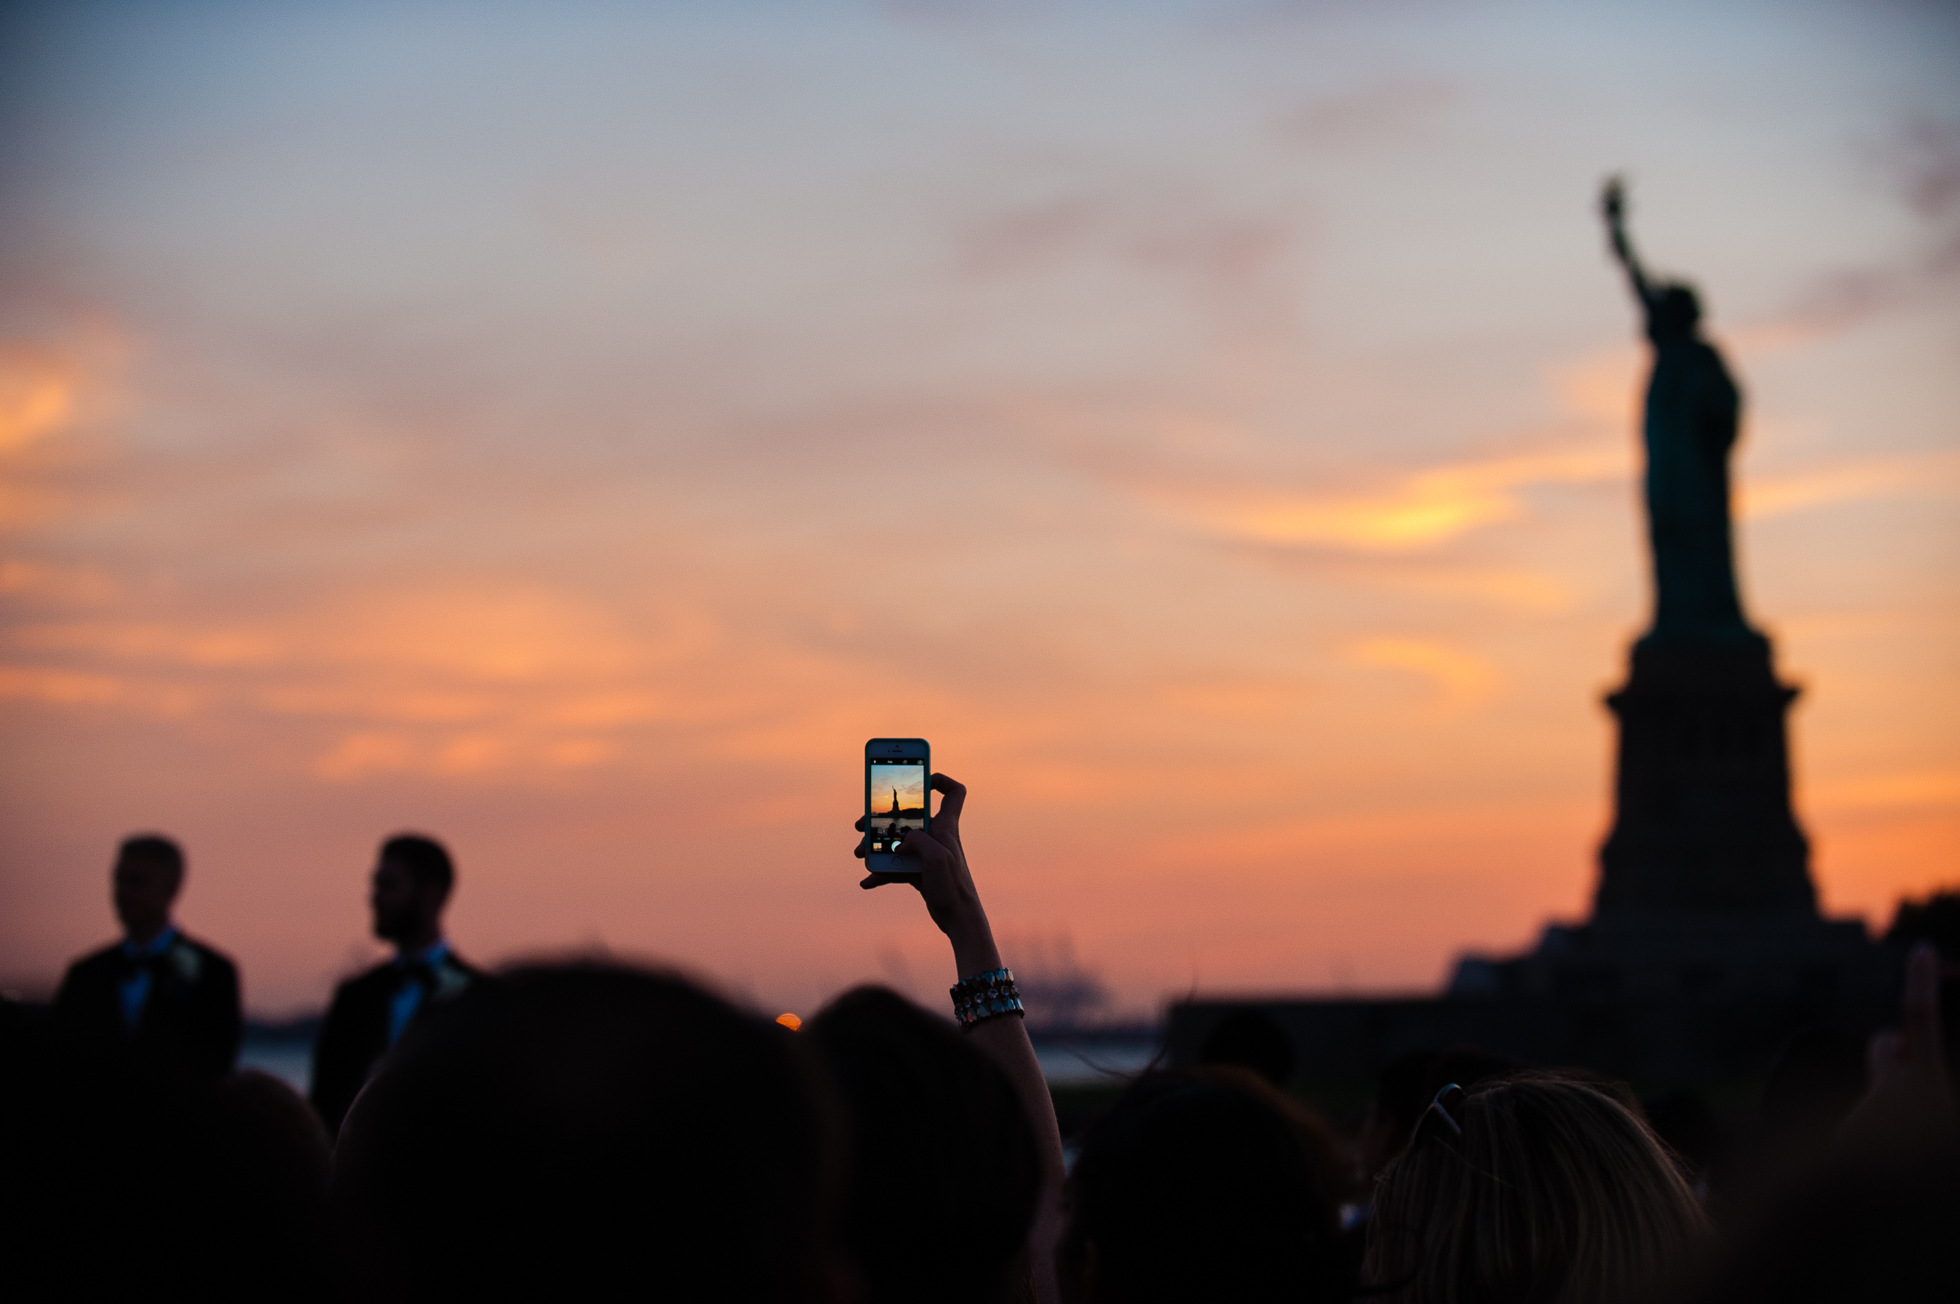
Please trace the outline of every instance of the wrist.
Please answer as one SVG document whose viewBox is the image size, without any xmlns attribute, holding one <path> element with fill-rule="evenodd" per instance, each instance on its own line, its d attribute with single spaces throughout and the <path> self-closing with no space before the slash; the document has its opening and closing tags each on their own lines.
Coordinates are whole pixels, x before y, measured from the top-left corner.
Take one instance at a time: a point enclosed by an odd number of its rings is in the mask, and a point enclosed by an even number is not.
<svg viewBox="0 0 1960 1304">
<path fill-rule="evenodd" d="M 987 920 L 983 916 L 947 933 L 951 942 L 958 977 L 965 978 L 977 973 L 1002 967 L 1000 955 Z"/>
</svg>

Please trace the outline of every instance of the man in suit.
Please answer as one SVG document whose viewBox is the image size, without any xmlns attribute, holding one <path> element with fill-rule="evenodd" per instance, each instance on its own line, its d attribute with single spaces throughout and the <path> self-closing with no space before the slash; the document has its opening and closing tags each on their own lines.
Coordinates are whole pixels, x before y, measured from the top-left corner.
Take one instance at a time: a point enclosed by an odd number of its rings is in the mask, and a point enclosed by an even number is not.
<svg viewBox="0 0 1960 1304">
<path fill-rule="evenodd" d="M 406 833 L 384 842 L 372 878 L 370 899 L 374 935 L 397 946 L 396 957 L 340 984 L 321 1028 L 315 1048 L 311 1098 L 330 1134 L 336 1135 L 353 1100 L 420 1011 L 453 998 L 481 976 L 452 953 L 442 935 L 441 916 L 454 884 L 454 869 L 447 851 L 434 839 Z"/>
<path fill-rule="evenodd" d="M 179 847 L 167 837 L 141 834 L 122 842 L 112 875 L 113 905 L 126 933 L 123 941 L 79 959 L 69 968 L 56 998 L 57 1025 L 68 1045 L 85 1055 L 134 1059 L 152 1067 L 214 1078 L 230 1071 L 236 1062 L 242 1031 L 238 974 L 233 962 L 218 951 L 185 935 L 171 920 L 171 908 L 183 884 L 186 863 Z"/>
</svg>

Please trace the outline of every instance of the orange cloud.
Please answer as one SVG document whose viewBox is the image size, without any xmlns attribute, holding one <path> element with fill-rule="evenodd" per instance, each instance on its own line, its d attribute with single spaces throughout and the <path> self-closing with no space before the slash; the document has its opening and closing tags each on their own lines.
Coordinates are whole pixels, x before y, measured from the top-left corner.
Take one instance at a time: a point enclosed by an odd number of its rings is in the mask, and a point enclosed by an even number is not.
<svg viewBox="0 0 1960 1304">
<path fill-rule="evenodd" d="M 414 756 L 414 744 L 403 735 L 379 732 L 363 732 L 347 735 L 316 763 L 315 772 L 324 778 L 335 780 L 353 780 L 377 773 L 399 772 L 411 768 Z"/>
<path fill-rule="evenodd" d="M 77 378 L 75 365 L 42 349 L 20 344 L 0 344 L 0 456 L 20 451 L 44 435 L 64 427 L 74 416 Z"/>
<path fill-rule="evenodd" d="M 1960 812 L 1960 769 L 1939 769 L 1882 774 L 1812 785 L 1806 803 L 1821 810 L 1858 811 L 1916 810 L 1942 808 Z"/>
<path fill-rule="evenodd" d="M 24 626 L 12 638 L 19 647 L 45 652 L 88 653 L 125 660 L 161 661 L 200 667 L 242 667 L 271 664 L 284 658 L 285 646 L 276 633 L 246 629 L 206 630 L 180 624 L 100 622 Z"/>
<path fill-rule="evenodd" d="M 1945 497 L 1960 492 L 1960 454 L 1946 453 L 1921 456 L 1866 460 L 1843 463 L 1824 469 L 1745 481 L 1737 489 L 1738 514 L 1747 518 L 1768 518 L 1831 503 L 1907 497 Z"/>
<path fill-rule="evenodd" d="M 68 606 L 95 606 L 110 602 L 121 589 L 112 576 L 94 567 L 64 567 L 24 561 L 8 561 L 0 564 L 0 594 Z"/>
<path fill-rule="evenodd" d="M 1349 498 L 1247 492 L 1232 500 L 1199 508 L 1210 523 L 1236 536 L 1267 543 L 1333 545 L 1363 551 L 1406 551 L 1446 542 L 1480 526 L 1516 519 L 1525 513 L 1521 492 L 1537 485 L 1595 483 L 1627 477 L 1631 468 L 1625 447 L 1586 445 L 1445 466 L 1414 475 L 1386 493 Z"/>
<path fill-rule="evenodd" d="M 64 670 L 14 666 L 0 666 L 0 698 L 20 698 L 61 705 L 97 705 L 115 702 L 124 697 L 124 685 L 118 680 L 107 676 Z"/>
<path fill-rule="evenodd" d="M 1394 637 L 1379 637 L 1360 641 L 1347 648 L 1348 659 L 1359 665 L 1384 667 L 1405 671 L 1430 681 L 1439 691 L 1439 701 L 1447 711 L 1461 711 L 1479 705 L 1493 693 L 1498 682 L 1495 670 L 1485 661 L 1442 644 L 1424 640 Z"/>
</svg>

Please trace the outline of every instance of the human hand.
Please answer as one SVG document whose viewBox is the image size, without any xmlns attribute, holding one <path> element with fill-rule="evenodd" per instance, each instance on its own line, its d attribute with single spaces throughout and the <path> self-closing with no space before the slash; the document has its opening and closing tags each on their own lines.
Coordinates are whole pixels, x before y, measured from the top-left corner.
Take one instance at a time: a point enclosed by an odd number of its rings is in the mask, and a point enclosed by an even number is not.
<svg viewBox="0 0 1960 1304">
<path fill-rule="evenodd" d="M 930 917 L 953 944 L 962 974 L 1000 967 L 990 928 L 971 875 L 960 836 L 960 822 L 967 790 L 964 785 L 942 774 L 933 774 L 929 786 L 942 794 L 939 812 L 932 817 L 932 831 L 908 830 L 900 841 L 900 853 L 917 858 L 919 871 L 901 874 L 871 872 L 860 882 L 865 891 L 892 883 L 909 883 L 924 896 Z M 860 840 L 855 856 L 865 858 L 869 834 Z M 866 820 L 860 817 L 855 827 L 862 833 L 866 831 Z"/>
<path fill-rule="evenodd" d="M 1945 1056 L 1939 993 L 1941 965 L 1937 950 L 1928 942 L 1920 942 L 1908 957 L 1903 999 L 1903 1030 L 1888 1029 L 1875 1034 L 1868 1049 L 1869 1089 L 1838 1128 L 1839 1147 L 1882 1154 L 1924 1147 L 1960 1135 L 1960 1117 Z"/>
</svg>

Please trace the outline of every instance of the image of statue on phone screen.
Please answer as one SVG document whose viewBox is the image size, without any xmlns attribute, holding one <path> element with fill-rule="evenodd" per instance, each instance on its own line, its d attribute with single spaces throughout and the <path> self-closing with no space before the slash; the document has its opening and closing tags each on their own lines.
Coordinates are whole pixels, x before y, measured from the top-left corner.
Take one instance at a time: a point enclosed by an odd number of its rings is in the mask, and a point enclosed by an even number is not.
<svg viewBox="0 0 1960 1304">
<path fill-rule="evenodd" d="M 872 813 L 869 822 L 872 851 L 894 851 L 907 829 L 925 829 L 926 774 L 924 765 L 916 761 L 882 762 L 874 760 L 870 766 L 869 792 Z"/>
</svg>

